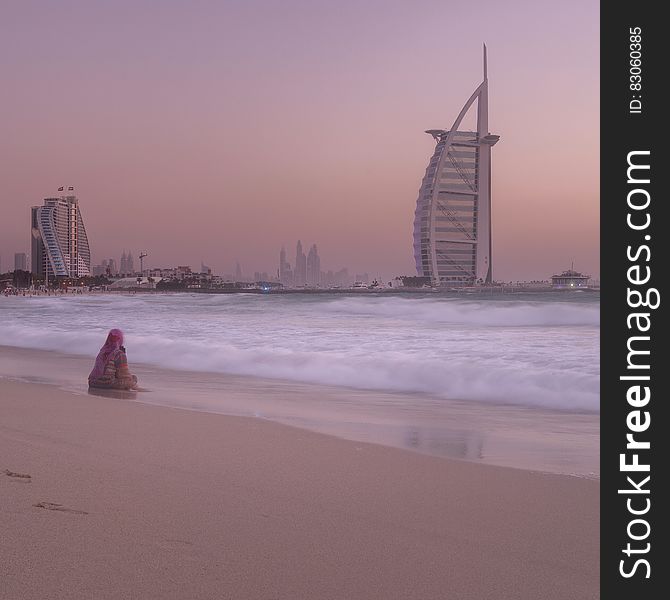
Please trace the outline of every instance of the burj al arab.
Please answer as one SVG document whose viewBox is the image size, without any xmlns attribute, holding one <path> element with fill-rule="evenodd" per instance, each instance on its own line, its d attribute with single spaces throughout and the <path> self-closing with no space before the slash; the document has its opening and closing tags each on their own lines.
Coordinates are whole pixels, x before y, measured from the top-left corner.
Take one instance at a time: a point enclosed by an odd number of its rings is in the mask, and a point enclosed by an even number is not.
<svg viewBox="0 0 670 600">
<path fill-rule="evenodd" d="M 464 105 L 450 129 L 432 129 L 425 131 L 435 139 L 436 146 L 422 181 L 416 206 L 414 224 L 414 254 L 418 275 L 430 278 L 433 285 L 444 286 L 456 286 L 492 283 L 493 279 L 491 224 L 491 150 L 500 137 L 488 131 L 488 86 L 486 46 L 484 46 L 484 79 Z M 471 109 L 476 111 L 476 131 L 460 130 L 461 124 Z"/>
</svg>

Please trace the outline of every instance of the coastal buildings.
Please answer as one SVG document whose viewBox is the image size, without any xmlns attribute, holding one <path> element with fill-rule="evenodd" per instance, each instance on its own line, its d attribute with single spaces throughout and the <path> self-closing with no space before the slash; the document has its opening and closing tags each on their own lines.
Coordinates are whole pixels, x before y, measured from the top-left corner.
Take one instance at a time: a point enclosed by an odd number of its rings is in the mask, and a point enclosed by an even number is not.
<svg viewBox="0 0 670 600">
<path fill-rule="evenodd" d="M 15 271 L 19 270 L 26 271 L 28 270 L 27 263 L 27 257 L 25 253 L 15 253 L 14 258 L 14 269 Z"/>
<path fill-rule="evenodd" d="M 298 287 L 306 285 L 307 279 L 306 274 L 307 268 L 306 257 L 303 251 L 301 241 L 299 240 L 296 246 L 296 255 L 294 273 L 294 285 Z"/>
<path fill-rule="evenodd" d="M 551 276 L 552 288 L 559 289 L 566 289 L 585 288 L 589 287 L 590 276 L 577 272 L 572 268 L 559 274 Z"/>
<path fill-rule="evenodd" d="M 419 276 L 429 277 L 434 285 L 467 285 L 492 282 L 491 213 L 491 149 L 500 136 L 490 134 L 488 128 L 488 88 L 486 46 L 484 46 L 484 79 L 465 104 L 450 129 L 433 129 L 425 131 L 436 140 L 436 146 L 425 173 L 420 189 L 415 212 L 413 243 L 416 268 Z M 476 102 L 476 131 L 460 130 L 464 118 Z"/>
<path fill-rule="evenodd" d="M 277 272 L 278 280 L 286 288 L 337 288 L 350 286 L 353 282 L 346 267 L 336 272 L 329 270 L 325 272 L 321 270 L 321 262 L 316 243 L 311 246 L 307 255 L 304 254 L 302 244 L 299 240 L 296 245 L 296 264 L 293 270 L 287 259 L 285 247 L 281 248 L 279 255 L 279 266 Z"/>
<path fill-rule="evenodd" d="M 311 287 L 318 287 L 321 283 L 321 277 L 320 258 L 317 249 L 316 244 L 313 244 L 309 251 L 306 260 L 306 284 Z"/>
<path fill-rule="evenodd" d="M 111 277 L 115 277 L 121 274 L 117 266 L 116 260 L 112 258 L 101 261 L 101 265 L 94 265 L 92 268 L 92 276 L 100 276 L 102 275 Z"/>
<path fill-rule="evenodd" d="M 42 206 L 31 207 L 31 265 L 33 274 L 47 278 L 60 277 L 78 277 L 91 275 L 91 258 L 89 244 L 77 198 L 74 194 L 74 188 L 70 186 L 65 193 L 64 187 L 57 188 L 59 192 L 64 192 L 61 196 L 45 199 Z"/>
<path fill-rule="evenodd" d="M 106 264 L 110 273 L 110 274 L 115 276 L 119 274 L 119 269 L 118 269 L 116 260 L 114 258 L 110 258 L 106 260 L 108 261 L 103 261 L 103 264 L 107 263 Z"/>
<path fill-rule="evenodd" d="M 293 272 L 289 263 L 286 258 L 286 249 L 282 246 L 280 253 L 278 276 L 279 280 L 283 285 L 288 287 L 293 285 Z"/>
<path fill-rule="evenodd" d="M 126 253 L 125 249 L 121 256 L 120 263 L 120 267 L 119 272 L 123 275 L 131 275 L 135 274 L 133 257 L 130 252 Z"/>
</svg>

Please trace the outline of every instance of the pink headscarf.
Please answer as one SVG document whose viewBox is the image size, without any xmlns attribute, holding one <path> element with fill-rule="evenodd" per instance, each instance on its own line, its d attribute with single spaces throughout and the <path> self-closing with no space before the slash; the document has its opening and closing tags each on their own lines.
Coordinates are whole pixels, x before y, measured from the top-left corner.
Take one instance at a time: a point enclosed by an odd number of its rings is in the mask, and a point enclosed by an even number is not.
<svg viewBox="0 0 670 600">
<path fill-rule="evenodd" d="M 105 343 L 101 348 L 97 356 L 93 369 L 89 375 L 89 379 L 96 379 L 100 377 L 104 374 L 105 367 L 110 356 L 123 345 L 123 332 L 119 329 L 111 329 Z"/>
</svg>

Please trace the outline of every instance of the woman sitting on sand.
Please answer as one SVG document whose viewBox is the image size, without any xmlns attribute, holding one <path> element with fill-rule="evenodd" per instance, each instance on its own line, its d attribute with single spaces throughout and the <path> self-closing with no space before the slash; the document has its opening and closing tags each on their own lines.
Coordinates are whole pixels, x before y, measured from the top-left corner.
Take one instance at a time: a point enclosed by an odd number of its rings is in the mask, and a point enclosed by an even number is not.
<svg viewBox="0 0 670 600">
<path fill-rule="evenodd" d="M 89 375 L 88 382 L 90 387 L 99 388 L 127 390 L 134 389 L 137 384 L 137 376 L 130 374 L 125 349 L 123 345 L 123 332 L 118 329 L 111 329 L 105 343 L 98 353 L 93 369 Z"/>
</svg>

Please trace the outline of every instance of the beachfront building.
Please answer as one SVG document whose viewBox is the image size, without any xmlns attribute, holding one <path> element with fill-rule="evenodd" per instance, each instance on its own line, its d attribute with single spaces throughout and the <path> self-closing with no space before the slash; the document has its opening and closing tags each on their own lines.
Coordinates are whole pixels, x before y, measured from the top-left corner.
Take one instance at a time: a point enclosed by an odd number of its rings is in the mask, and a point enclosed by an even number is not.
<svg viewBox="0 0 670 600">
<path fill-rule="evenodd" d="M 61 186 L 58 191 L 63 192 L 61 196 L 45 199 L 42 206 L 31 207 L 31 265 L 33 274 L 49 279 L 55 277 L 83 277 L 91 274 L 91 258 L 89 244 L 80 209 L 78 200 L 74 194 L 74 187 L 68 187 L 66 193 Z"/>
<path fill-rule="evenodd" d="M 484 46 L 484 79 L 465 104 L 450 129 L 431 129 L 426 131 L 437 143 L 425 173 L 420 189 L 415 211 L 413 245 L 417 272 L 419 277 L 429 277 L 433 285 L 454 286 L 492 283 L 493 278 L 491 232 L 491 149 L 500 137 L 489 133 L 488 126 L 488 88 L 486 46 Z M 476 131 L 460 130 L 464 118 L 476 104 Z"/>
<path fill-rule="evenodd" d="M 573 269 L 569 269 L 559 274 L 551 276 L 552 288 L 559 289 L 589 288 L 589 284 L 590 276 L 578 272 Z"/>
</svg>

